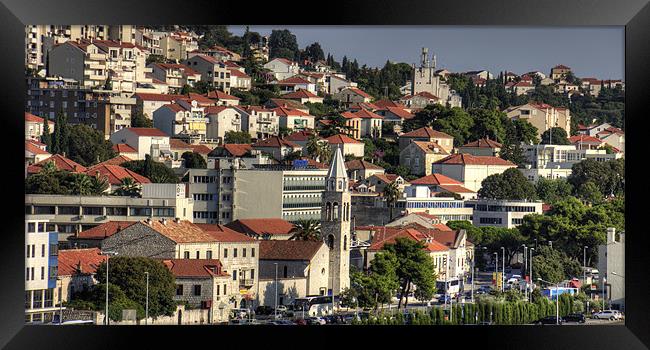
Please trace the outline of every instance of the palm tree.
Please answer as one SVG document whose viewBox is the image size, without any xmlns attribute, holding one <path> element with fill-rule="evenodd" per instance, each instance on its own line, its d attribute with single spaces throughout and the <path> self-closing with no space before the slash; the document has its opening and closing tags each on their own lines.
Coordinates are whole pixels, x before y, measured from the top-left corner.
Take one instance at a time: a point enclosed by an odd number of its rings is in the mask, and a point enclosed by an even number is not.
<svg viewBox="0 0 650 350">
<path fill-rule="evenodd" d="M 85 174 L 80 174 L 74 173 L 70 174 L 70 178 L 67 186 L 70 190 L 71 194 L 78 195 L 88 195 L 92 194 L 92 182 L 90 177 Z"/>
<path fill-rule="evenodd" d="M 332 152 L 331 148 L 329 144 L 323 141 L 318 149 L 318 161 L 322 163 L 329 163 L 332 157 Z"/>
<path fill-rule="evenodd" d="M 52 174 L 58 170 L 54 161 L 48 161 L 44 163 L 41 168 L 40 173 L 45 174 Z"/>
<path fill-rule="evenodd" d="M 307 154 L 313 158 L 316 161 L 318 157 L 318 153 L 321 146 L 319 141 L 317 137 L 315 135 L 311 135 L 306 145 L 306 150 Z"/>
<path fill-rule="evenodd" d="M 95 195 L 100 195 L 104 193 L 109 187 L 110 186 L 108 181 L 107 176 L 101 176 L 99 172 L 97 172 L 95 176 L 91 178 L 91 193 Z"/>
<path fill-rule="evenodd" d="M 394 209 L 396 203 L 399 196 L 399 192 L 400 192 L 398 187 L 396 181 L 391 182 L 391 183 L 386 185 L 383 191 L 383 194 L 390 209 L 390 221 L 392 221 L 393 217 L 393 207 Z"/>
<path fill-rule="evenodd" d="M 114 193 L 119 196 L 128 196 L 132 197 L 137 196 L 139 197 L 141 193 L 141 190 L 138 184 L 135 183 L 134 179 L 130 177 L 126 177 L 121 180 L 120 186 Z"/>
<path fill-rule="evenodd" d="M 292 240 L 313 241 L 321 241 L 321 225 L 319 220 L 311 219 L 305 219 L 296 221 L 293 228 L 290 232 L 293 235 L 288 239 Z"/>
</svg>

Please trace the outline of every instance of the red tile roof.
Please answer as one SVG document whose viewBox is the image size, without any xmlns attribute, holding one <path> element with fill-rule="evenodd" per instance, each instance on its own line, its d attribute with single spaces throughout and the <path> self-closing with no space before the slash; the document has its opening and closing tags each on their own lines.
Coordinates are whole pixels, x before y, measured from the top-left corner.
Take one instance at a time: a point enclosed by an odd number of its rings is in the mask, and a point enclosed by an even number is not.
<svg viewBox="0 0 650 350">
<path fill-rule="evenodd" d="M 205 115 L 214 114 L 218 114 L 225 110 L 229 109 L 231 107 L 225 106 L 210 106 L 205 108 Z"/>
<path fill-rule="evenodd" d="M 463 183 L 461 182 L 441 174 L 434 173 L 434 174 L 429 175 L 410 181 L 410 185 L 426 185 L 430 186 L 437 185 L 462 185 Z"/>
<path fill-rule="evenodd" d="M 309 114 L 297 109 L 293 109 L 284 107 L 279 107 L 272 109 L 278 116 L 312 116 Z"/>
<path fill-rule="evenodd" d="M 217 238 L 187 220 L 181 220 L 177 222 L 173 220 L 166 220 L 165 224 L 158 220 L 155 220 L 150 223 L 146 221 L 141 221 L 141 223 L 153 229 L 168 238 L 177 243 L 197 243 L 218 242 Z"/>
<path fill-rule="evenodd" d="M 109 237 L 118 232 L 138 222 L 136 221 L 110 221 L 101 224 L 97 226 L 91 228 L 80 232 L 77 237 L 81 239 L 103 239 Z"/>
<path fill-rule="evenodd" d="M 178 99 L 184 98 L 187 97 L 183 95 L 167 94 L 144 93 L 136 93 L 135 95 L 136 99 L 140 99 L 146 101 L 165 101 L 172 102 Z"/>
<path fill-rule="evenodd" d="M 483 148 L 502 148 L 502 144 L 499 143 L 493 140 L 491 140 L 487 138 L 483 138 L 476 141 L 470 142 L 462 146 L 462 147 Z"/>
<path fill-rule="evenodd" d="M 136 128 L 130 127 L 132 128 L 126 128 L 122 130 L 128 130 L 135 134 L 139 136 L 162 136 L 164 137 L 169 136 L 162 131 L 156 128 Z"/>
<path fill-rule="evenodd" d="M 260 249 L 259 260 L 291 260 L 310 261 L 324 244 L 323 242 L 319 241 L 282 240 L 262 240 L 260 243 Z"/>
<path fill-rule="evenodd" d="M 32 142 L 28 140 L 26 140 L 25 143 L 25 150 L 32 153 L 36 155 L 41 155 L 50 154 L 50 153 L 37 146 L 37 145 Z"/>
<path fill-rule="evenodd" d="M 122 180 L 129 177 L 133 179 L 135 183 L 143 184 L 146 183 L 152 183 L 149 179 L 129 169 L 124 168 L 118 165 L 99 164 L 89 168 L 85 173 L 90 176 L 96 176 L 97 172 L 101 177 L 107 177 L 108 182 L 112 185 L 120 185 Z"/>
<path fill-rule="evenodd" d="M 28 173 L 32 174 L 37 173 L 41 170 L 42 166 L 49 162 L 54 162 L 55 167 L 59 170 L 63 170 L 67 171 L 80 173 L 85 172 L 87 168 L 63 156 L 58 154 L 54 154 L 54 155 L 46 159 L 32 165 L 28 166 Z"/>
<path fill-rule="evenodd" d="M 373 97 L 367 93 L 360 89 L 355 87 L 349 87 L 343 90 L 349 90 L 365 98 L 372 99 Z"/>
<path fill-rule="evenodd" d="M 597 144 L 599 145 L 603 143 L 603 141 L 595 137 L 587 135 L 577 135 L 569 137 L 569 141 L 574 144 L 584 143 Z"/>
<path fill-rule="evenodd" d="M 486 156 L 476 156 L 469 154 L 461 153 L 459 154 L 454 154 L 433 163 L 436 164 L 452 164 L 475 165 L 491 165 L 510 166 L 514 167 L 516 164 L 498 157 Z"/>
<path fill-rule="evenodd" d="M 371 163 L 364 160 L 352 160 L 345 163 L 345 166 L 347 170 L 355 170 L 366 169 L 379 170 L 383 170 L 385 169 L 381 167 Z"/>
<path fill-rule="evenodd" d="M 235 68 L 229 68 L 230 73 L 231 71 L 231 76 L 233 76 L 241 78 L 251 78 L 250 76 L 243 72 Z"/>
<path fill-rule="evenodd" d="M 210 154 L 209 153 L 213 150 L 207 146 L 203 144 L 198 144 L 200 145 L 189 145 L 193 152 L 196 153 L 204 155 Z"/>
<path fill-rule="evenodd" d="M 434 130 L 430 127 L 423 127 L 418 129 L 410 131 L 399 136 L 399 137 L 416 138 L 425 138 L 429 139 L 436 138 L 442 138 L 453 139 L 453 137 L 443 132 L 438 131 Z"/>
<path fill-rule="evenodd" d="M 244 242 L 255 241 L 255 239 L 246 235 L 236 231 L 226 226 L 217 224 L 206 224 L 197 223 L 193 224 L 210 234 L 220 242 Z"/>
<path fill-rule="evenodd" d="M 382 174 L 376 173 L 378 174 L 373 174 L 372 177 L 375 177 L 381 180 L 385 183 L 391 183 L 398 179 L 401 176 L 394 174 Z"/>
<path fill-rule="evenodd" d="M 569 69 L 571 68 L 564 65 L 560 64 L 561 65 L 558 65 L 552 68 L 557 69 Z"/>
<path fill-rule="evenodd" d="M 388 100 L 383 99 L 375 102 L 373 103 L 380 108 L 384 109 L 388 107 L 400 108 L 404 108 L 407 107 L 400 103 Z"/>
<path fill-rule="evenodd" d="M 440 146 L 437 142 L 433 141 L 413 141 L 412 143 L 418 147 L 423 151 L 428 154 L 435 154 L 448 155 L 449 153 Z"/>
<path fill-rule="evenodd" d="M 71 276 L 78 273 L 85 274 L 94 274 L 99 266 L 106 260 L 106 256 L 101 254 L 100 248 L 90 248 L 86 249 L 74 249 L 58 250 L 58 276 Z"/>
<path fill-rule="evenodd" d="M 318 135 L 312 132 L 308 131 L 297 131 L 285 137 L 285 140 L 296 142 L 297 141 L 306 141 L 310 139 L 310 138 L 314 136 L 318 139 L 321 139 Z"/>
<path fill-rule="evenodd" d="M 284 63 L 288 65 L 297 65 L 297 63 L 288 59 L 284 58 L 275 58 L 270 61 L 277 60 Z"/>
<path fill-rule="evenodd" d="M 363 142 L 353 139 L 346 135 L 342 134 L 338 134 L 329 137 L 325 139 L 329 144 L 347 144 L 345 143 L 352 144 L 359 144 Z"/>
<path fill-rule="evenodd" d="M 414 118 L 414 114 L 410 113 L 401 107 L 386 106 L 384 109 L 399 117 L 403 119 L 410 119 Z"/>
<path fill-rule="evenodd" d="M 296 76 L 293 76 L 277 82 L 278 85 L 291 85 L 308 84 L 312 84 L 309 81 L 299 76 L 295 75 Z"/>
<path fill-rule="evenodd" d="M 209 106 L 214 104 L 213 100 L 203 95 L 195 93 L 190 92 L 189 94 L 188 92 L 188 98 L 191 100 L 196 100 L 198 104 L 205 105 Z"/>
<path fill-rule="evenodd" d="M 133 160 L 123 155 L 118 155 L 118 156 L 97 164 L 95 165 L 105 165 L 103 164 L 112 165 L 121 165 L 126 162 L 132 161 Z"/>
<path fill-rule="evenodd" d="M 240 98 L 225 93 L 219 90 L 214 90 L 216 91 L 210 91 L 207 93 L 207 97 L 209 98 L 221 100 L 221 99 L 230 100 L 240 100 Z"/>
<path fill-rule="evenodd" d="M 209 278 L 217 276 L 229 276 L 229 274 L 223 272 L 221 262 L 217 259 L 171 259 L 167 260 L 162 260 L 163 263 L 175 277 L 197 278 Z"/>
<path fill-rule="evenodd" d="M 360 109 L 360 110 L 354 113 L 353 114 L 359 118 L 366 119 L 384 119 L 384 117 L 374 113 L 365 109 Z"/>
<path fill-rule="evenodd" d="M 183 150 L 187 150 L 191 149 L 190 145 L 182 140 L 173 138 L 170 138 L 169 142 L 170 148 L 171 149 Z"/>
<path fill-rule="evenodd" d="M 44 123 L 44 118 L 37 116 L 28 112 L 26 112 L 24 113 L 25 121 L 27 122 Z M 49 124 L 53 124 L 54 123 L 53 121 L 49 121 Z"/>
<path fill-rule="evenodd" d="M 134 149 L 134 148 L 127 144 L 121 143 L 117 144 L 114 144 L 112 148 L 115 152 L 120 153 L 137 153 L 138 151 Z"/>
<path fill-rule="evenodd" d="M 295 100 L 287 99 L 278 99 L 272 98 L 267 102 L 267 106 L 268 105 L 279 107 L 287 107 L 295 109 L 308 110 L 308 107 Z"/>
<path fill-rule="evenodd" d="M 243 234 L 254 235 L 289 235 L 294 226 L 291 222 L 277 218 L 257 218 L 253 219 L 238 219 L 225 226 Z"/>
<path fill-rule="evenodd" d="M 476 192 L 465 187 L 461 185 L 446 185 L 444 184 L 437 186 L 441 189 L 448 192 L 455 193 L 476 193 Z"/>
<path fill-rule="evenodd" d="M 293 148 L 297 147 L 301 147 L 293 142 L 285 140 L 278 136 L 272 136 L 266 139 L 257 141 L 253 146 L 254 147 L 268 147 L 272 148 L 289 147 Z"/>
<path fill-rule="evenodd" d="M 320 97 L 304 89 L 298 89 L 300 90 L 294 92 L 283 95 L 283 98 L 288 99 L 295 99 L 312 98 L 316 98 Z"/>
<path fill-rule="evenodd" d="M 244 155 L 252 150 L 252 145 L 250 144 L 225 144 L 224 143 L 223 148 L 227 151 L 233 156 L 238 157 L 244 156 Z"/>
</svg>

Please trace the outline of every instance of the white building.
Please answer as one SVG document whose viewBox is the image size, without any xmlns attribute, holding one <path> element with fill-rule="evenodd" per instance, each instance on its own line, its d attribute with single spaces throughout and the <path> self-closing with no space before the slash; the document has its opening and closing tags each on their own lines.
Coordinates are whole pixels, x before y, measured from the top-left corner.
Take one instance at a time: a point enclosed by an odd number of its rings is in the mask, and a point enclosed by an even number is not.
<svg viewBox="0 0 650 350">
<path fill-rule="evenodd" d="M 478 192 L 482 185 L 482 181 L 490 175 L 499 174 L 510 168 L 516 168 L 516 164 L 498 157 L 482 156 L 476 156 L 460 153 L 451 155 L 432 164 L 432 173 L 439 173 L 464 183 L 465 187 L 473 191 Z"/>
<path fill-rule="evenodd" d="M 474 200 L 469 200 L 465 202 L 465 206 L 473 209 L 473 217 L 472 219 L 473 225 L 480 227 L 484 226 L 513 228 L 523 223 L 523 217 L 530 214 L 542 214 L 542 207 L 543 203 L 539 201 L 511 200 L 499 200 L 478 199 Z"/>
<path fill-rule="evenodd" d="M 603 287 L 603 282 L 602 278 L 605 278 L 604 282 L 606 291 L 605 298 L 611 304 L 613 308 L 625 311 L 625 232 L 619 233 L 619 239 L 616 239 L 616 232 L 615 228 L 607 228 L 607 239 L 606 244 L 598 246 L 598 267 L 599 275 L 601 279 L 599 289 Z"/>
<path fill-rule="evenodd" d="M 437 216 L 442 223 L 453 220 L 464 220 L 471 221 L 473 210 L 465 206 L 464 200 L 457 200 L 452 197 L 437 197 L 435 192 L 431 190 L 428 186 L 406 186 L 404 190 L 402 198 L 399 199 L 395 207 L 402 210 L 405 214 L 421 212 Z"/>
<path fill-rule="evenodd" d="M 169 135 L 156 128 L 125 128 L 111 135 L 110 140 L 113 144 L 126 143 L 138 152 L 138 160 L 144 160 L 146 154 L 148 154 L 155 159 L 165 155 L 166 154 L 171 155 L 169 139 Z"/>
<path fill-rule="evenodd" d="M 543 145 L 522 145 L 522 149 L 527 160 L 528 166 L 520 170 L 529 180 L 535 182 L 542 177 L 549 179 L 567 178 L 572 172 L 573 165 L 587 159 L 593 159 L 597 161 L 607 161 L 617 159 L 621 157 L 621 153 L 607 154 L 605 150 L 589 149 L 576 149 L 576 145 Z"/>
<path fill-rule="evenodd" d="M 264 64 L 263 68 L 270 70 L 274 76 L 276 80 L 283 80 L 299 73 L 299 67 L 298 63 L 289 60 L 284 58 L 275 58 Z"/>
<path fill-rule="evenodd" d="M 177 100 L 176 103 L 166 105 L 153 112 L 153 123 L 154 127 L 173 137 L 183 139 L 191 144 L 196 144 L 206 140 L 207 128 L 209 120 L 205 115 L 205 108 L 199 105 L 197 101 L 193 100 Z"/>
<path fill-rule="evenodd" d="M 57 286 L 58 264 L 58 234 L 55 230 L 55 226 L 46 220 L 26 220 L 25 225 L 25 317 L 26 323 L 50 322 L 58 309 L 55 297 L 55 290 Z"/>
</svg>

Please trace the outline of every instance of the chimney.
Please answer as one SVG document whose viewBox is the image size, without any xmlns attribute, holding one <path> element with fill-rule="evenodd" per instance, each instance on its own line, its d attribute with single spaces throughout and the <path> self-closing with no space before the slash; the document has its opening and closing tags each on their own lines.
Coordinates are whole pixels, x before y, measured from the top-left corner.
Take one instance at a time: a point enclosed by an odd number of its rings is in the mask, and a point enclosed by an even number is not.
<svg viewBox="0 0 650 350">
<path fill-rule="evenodd" d="M 150 216 L 149 218 L 146 219 L 146 223 L 150 225 L 152 224 L 152 220 Z"/>
<path fill-rule="evenodd" d="M 162 224 L 165 225 L 167 224 L 167 219 L 166 218 L 162 218 L 161 221 Z"/>
<path fill-rule="evenodd" d="M 175 224 L 176 223 L 180 223 L 181 219 L 177 217 L 174 219 Z"/>
<path fill-rule="evenodd" d="M 612 243 L 616 241 L 615 238 L 616 229 L 612 227 L 608 228 L 607 229 L 607 243 Z"/>
</svg>

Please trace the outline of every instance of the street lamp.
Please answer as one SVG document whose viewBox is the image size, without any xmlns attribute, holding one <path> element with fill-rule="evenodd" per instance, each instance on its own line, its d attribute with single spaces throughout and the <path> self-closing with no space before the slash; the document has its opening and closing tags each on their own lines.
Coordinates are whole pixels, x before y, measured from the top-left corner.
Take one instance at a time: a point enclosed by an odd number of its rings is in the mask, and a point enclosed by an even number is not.
<svg viewBox="0 0 650 350">
<path fill-rule="evenodd" d="M 583 285 L 586 284 L 586 268 L 587 270 L 586 261 L 586 251 L 588 248 L 588 246 L 584 246 L 583 249 Z"/>
<path fill-rule="evenodd" d="M 277 319 L 277 309 L 278 303 L 277 305 L 278 299 L 278 264 L 276 263 L 274 263 L 275 267 L 275 304 L 274 315 L 274 319 Z"/>
<path fill-rule="evenodd" d="M 149 305 L 149 272 L 146 271 L 145 273 L 146 277 L 146 298 L 145 317 L 145 325 L 148 325 Z"/>
<path fill-rule="evenodd" d="M 533 282 L 533 251 L 536 249 L 532 247 L 530 249 L 530 260 L 529 258 L 530 265 L 530 274 L 529 278 L 530 282 L 530 301 L 532 302 Z"/>
<path fill-rule="evenodd" d="M 603 301 L 602 303 L 603 305 L 602 309 L 604 312 L 605 308 L 605 298 L 606 288 L 605 290 L 606 284 L 606 277 L 603 277 L 603 284 L 602 282 L 603 287 L 602 291 Z"/>
<path fill-rule="evenodd" d="M 502 253 L 502 272 L 501 281 L 502 281 L 501 285 L 501 289 L 502 293 L 504 291 L 505 265 L 505 248 L 503 247 L 501 247 Z"/>
<path fill-rule="evenodd" d="M 498 275 L 498 254 L 497 252 L 493 252 L 493 253 L 495 257 L 495 284 L 497 284 L 498 285 L 497 281 Z"/>
<path fill-rule="evenodd" d="M 560 285 L 559 281 L 556 286 L 556 324 L 559 324 L 559 283 Z M 536 280 L 543 282 L 553 285 L 553 283 L 546 281 L 540 278 L 539 278 Z"/>
<path fill-rule="evenodd" d="M 59 325 L 62 325 L 63 323 L 63 310 L 62 305 L 63 285 L 63 280 L 61 277 L 57 277 L 57 281 L 61 281 L 59 291 Z"/>
<path fill-rule="evenodd" d="M 524 255 L 524 261 L 523 272 L 522 274 L 525 282 L 526 270 L 528 264 L 527 263 L 527 246 L 524 244 L 522 244 Z M 527 301 L 528 299 L 528 287 L 526 284 L 525 293 L 525 297 Z"/>
<path fill-rule="evenodd" d="M 101 255 L 106 255 L 106 290 L 105 311 L 105 319 L 104 321 L 105 325 L 109 325 L 109 317 L 108 313 L 109 309 L 109 259 L 112 254 L 114 256 L 119 254 L 117 252 L 109 251 L 104 251 L 106 252 L 101 252 Z"/>
</svg>

